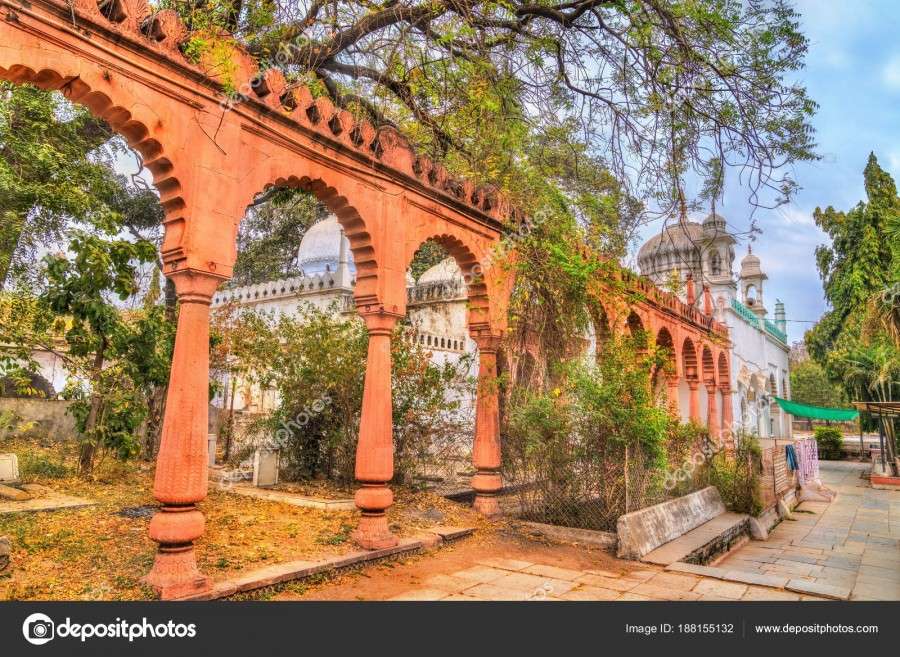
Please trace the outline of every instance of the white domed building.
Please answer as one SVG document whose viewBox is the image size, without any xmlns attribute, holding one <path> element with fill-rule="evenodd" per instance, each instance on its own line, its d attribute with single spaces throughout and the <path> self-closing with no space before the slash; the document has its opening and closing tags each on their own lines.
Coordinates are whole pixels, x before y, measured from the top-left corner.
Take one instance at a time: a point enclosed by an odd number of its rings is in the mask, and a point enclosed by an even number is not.
<svg viewBox="0 0 900 657">
<path fill-rule="evenodd" d="M 297 256 L 297 264 L 300 274 L 289 278 L 220 290 L 213 298 L 213 310 L 230 304 L 275 316 L 295 313 L 310 306 L 323 310 L 331 309 L 350 318 L 356 313 L 353 295 L 356 273 L 349 242 L 335 216 L 331 215 L 310 227 L 301 241 Z M 475 353 L 476 346 L 469 336 L 467 326 L 467 296 L 464 278 L 454 258 L 447 258 L 423 273 L 417 281 L 407 273 L 408 316 L 413 329 L 412 338 L 428 349 L 435 363 L 459 361 L 465 353 Z M 260 412 L 270 410 L 277 402 L 273 392 L 239 385 L 234 404 L 237 411 Z M 225 402 L 224 395 L 219 395 L 212 402 L 221 407 Z M 470 374 L 474 376 L 478 373 L 474 368 Z"/>
<path fill-rule="evenodd" d="M 729 327 L 732 342 L 731 385 L 736 428 L 766 438 L 788 438 L 791 434 L 790 418 L 781 411 L 773 397 L 790 398 L 789 348 L 787 341 L 784 303 L 776 299 L 774 316 L 770 321 L 763 296 L 764 284 L 768 278 L 762 268 L 760 258 L 750 250 L 741 261 L 738 273 L 734 272 L 736 238 L 728 231 L 726 220 L 719 214 L 710 214 L 702 222 L 686 221 L 669 226 L 643 244 L 637 256 L 640 272 L 660 287 L 673 289 L 688 303 L 688 280 L 692 279 L 695 292 L 693 302 L 699 306 L 703 303 L 703 288 L 708 288 L 714 304 L 716 319 Z"/>
</svg>

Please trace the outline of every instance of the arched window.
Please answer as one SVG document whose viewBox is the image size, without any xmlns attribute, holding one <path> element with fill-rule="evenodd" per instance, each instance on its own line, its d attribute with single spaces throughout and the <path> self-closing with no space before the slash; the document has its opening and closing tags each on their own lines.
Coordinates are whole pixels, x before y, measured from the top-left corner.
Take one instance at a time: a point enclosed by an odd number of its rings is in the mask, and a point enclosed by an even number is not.
<svg viewBox="0 0 900 657">
<path fill-rule="evenodd" d="M 714 251 L 711 256 L 710 263 L 711 274 L 715 276 L 721 275 L 722 271 L 722 264 L 721 257 L 718 251 Z"/>
</svg>

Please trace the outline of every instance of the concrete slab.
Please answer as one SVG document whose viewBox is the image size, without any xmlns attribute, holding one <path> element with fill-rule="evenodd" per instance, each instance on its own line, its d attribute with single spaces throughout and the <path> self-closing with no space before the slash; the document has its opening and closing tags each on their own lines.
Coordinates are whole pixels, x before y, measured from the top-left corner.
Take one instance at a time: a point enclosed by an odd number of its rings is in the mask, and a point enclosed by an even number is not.
<svg viewBox="0 0 900 657">
<path fill-rule="evenodd" d="M 685 560 L 691 555 L 719 538 L 730 533 L 739 531 L 741 527 L 747 525 L 747 515 L 725 512 L 682 535 L 642 556 L 641 561 L 665 566 L 673 563 Z"/>
<path fill-rule="evenodd" d="M 24 512 L 32 512 L 51 511 L 89 507 L 98 505 L 94 501 L 87 499 L 51 492 L 42 497 L 34 498 L 22 501 L 6 501 L 0 502 L 0 514 L 4 514 Z"/>
</svg>

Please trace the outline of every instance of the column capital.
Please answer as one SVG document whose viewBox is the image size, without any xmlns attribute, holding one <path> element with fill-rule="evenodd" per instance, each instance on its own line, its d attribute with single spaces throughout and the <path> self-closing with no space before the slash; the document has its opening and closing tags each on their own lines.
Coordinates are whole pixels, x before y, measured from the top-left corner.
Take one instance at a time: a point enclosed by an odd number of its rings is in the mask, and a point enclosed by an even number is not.
<svg viewBox="0 0 900 657">
<path fill-rule="evenodd" d="M 385 311 L 382 306 L 368 306 L 364 309 L 359 310 L 359 314 L 363 317 L 370 335 L 390 335 L 398 322 L 404 317 L 398 314 Z"/>
<path fill-rule="evenodd" d="M 695 379 L 688 378 L 687 381 L 688 387 L 692 390 L 697 390 L 699 387 L 699 380 Z"/>
<path fill-rule="evenodd" d="M 211 305 L 213 296 L 221 284 L 226 281 L 227 277 L 211 272 L 193 269 L 184 269 L 167 273 L 166 276 L 172 280 L 175 286 L 179 302 L 184 303 L 194 303 Z"/>
<path fill-rule="evenodd" d="M 502 342 L 502 335 L 492 331 L 488 328 L 473 327 L 470 331 L 470 335 L 477 345 L 479 350 L 484 353 L 497 353 Z"/>
</svg>

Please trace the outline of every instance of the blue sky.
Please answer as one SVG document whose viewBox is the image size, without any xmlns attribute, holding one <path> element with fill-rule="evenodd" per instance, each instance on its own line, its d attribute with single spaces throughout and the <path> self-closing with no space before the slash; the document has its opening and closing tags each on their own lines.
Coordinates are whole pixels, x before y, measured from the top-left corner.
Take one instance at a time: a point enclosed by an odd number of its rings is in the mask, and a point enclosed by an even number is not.
<svg viewBox="0 0 900 657">
<path fill-rule="evenodd" d="M 814 100 L 820 104 L 814 123 L 821 161 L 795 166 L 793 174 L 802 188 L 790 204 L 774 210 L 757 210 L 756 216 L 762 232 L 753 247 L 770 279 L 764 293 L 768 310 L 773 311 L 775 298 L 784 300 L 789 320 L 817 320 L 826 308 L 815 264 L 814 249 L 828 239 L 813 223 L 812 212 L 818 206 L 847 210 L 864 198 L 862 174 L 869 152 L 874 151 L 880 162 L 896 179 L 900 178 L 900 109 L 900 2 L 884 0 L 797 0 L 795 4 L 802 15 L 802 29 L 811 42 L 805 68 L 800 77 Z M 727 192 L 721 212 L 738 233 L 748 230 L 750 209 L 746 189 L 732 188 Z M 810 324 L 788 322 L 789 341 L 800 340 Z M 660 229 L 661 223 L 652 224 L 643 231 L 647 237 Z M 737 246 L 738 261 L 746 252 L 746 241 Z"/>
</svg>

